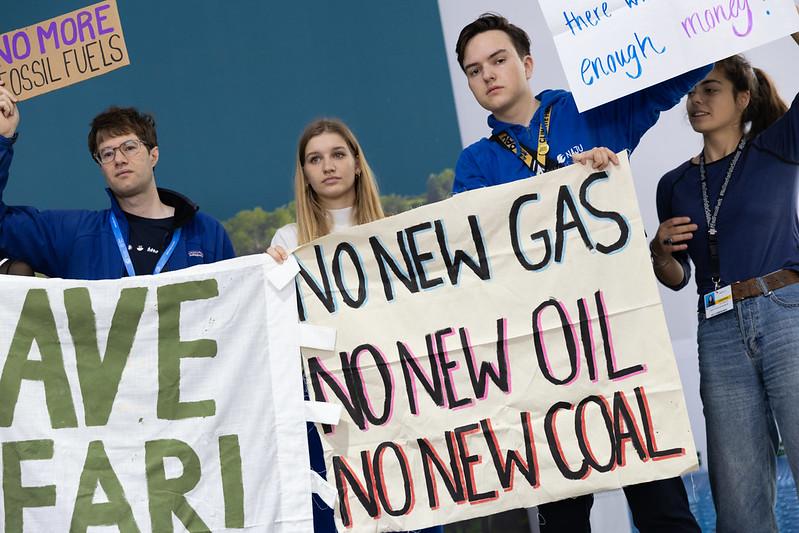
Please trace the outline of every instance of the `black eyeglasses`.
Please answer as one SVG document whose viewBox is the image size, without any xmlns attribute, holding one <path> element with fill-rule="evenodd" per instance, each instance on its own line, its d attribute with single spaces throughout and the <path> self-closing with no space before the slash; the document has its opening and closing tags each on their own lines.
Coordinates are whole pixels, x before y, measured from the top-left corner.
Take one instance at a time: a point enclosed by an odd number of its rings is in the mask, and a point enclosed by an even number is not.
<svg viewBox="0 0 799 533">
<path fill-rule="evenodd" d="M 125 141 L 116 147 L 107 147 L 97 151 L 93 156 L 97 162 L 103 165 L 108 164 L 115 160 L 115 154 L 118 149 L 121 154 L 127 158 L 137 155 L 140 151 L 142 145 L 149 146 L 149 144 L 137 139 Z"/>
</svg>

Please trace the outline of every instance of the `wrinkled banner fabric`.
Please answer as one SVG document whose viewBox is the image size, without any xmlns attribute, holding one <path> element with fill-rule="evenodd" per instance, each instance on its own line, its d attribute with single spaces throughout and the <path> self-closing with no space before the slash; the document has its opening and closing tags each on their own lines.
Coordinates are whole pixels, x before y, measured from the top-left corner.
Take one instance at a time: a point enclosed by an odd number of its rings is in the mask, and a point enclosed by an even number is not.
<svg viewBox="0 0 799 533">
<path fill-rule="evenodd" d="M 302 349 L 311 398 L 342 405 L 341 423 L 319 426 L 325 449 L 328 481 L 338 489 L 336 508 L 340 529 L 356 532 L 411 530 L 675 475 L 695 468 L 697 460 L 678 372 L 671 349 L 626 155 L 621 154 L 622 165 L 598 174 L 580 164 L 526 180 L 463 193 L 444 201 L 324 237 L 294 252 L 299 262 L 300 318 L 309 324 L 337 329 L 335 350 Z"/>
<path fill-rule="evenodd" d="M 112 526 L 120 531 L 239 531 L 295 533 L 312 531 L 310 482 L 294 287 L 276 290 L 265 277 L 274 264 L 264 256 L 252 256 L 164 274 L 109 281 L 81 281 L 0 276 L 0 438 L 2 442 L 2 517 L 5 531 L 85 531 L 93 526 Z"/>
</svg>

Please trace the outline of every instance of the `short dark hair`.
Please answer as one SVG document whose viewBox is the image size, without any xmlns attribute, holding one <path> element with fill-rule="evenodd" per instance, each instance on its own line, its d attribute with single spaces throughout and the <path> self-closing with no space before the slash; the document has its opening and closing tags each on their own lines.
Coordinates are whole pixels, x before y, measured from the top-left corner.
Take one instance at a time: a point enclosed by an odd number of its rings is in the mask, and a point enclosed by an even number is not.
<svg viewBox="0 0 799 533">
<path fill-rule="evenodd" d="M 133 107 L 124 108 L 113 106 L 94 117 L 91 123 L 91 128 L 88 138 L 89 153 L 94 157 L 100 143 L 106 138 L 133 133 L 147 146 L 148 151 L 158 145 L 154 119 L 151 113 L 144 113 Z"/>
<path fill-rule="evenodd" d="M 463 66 L 465 49 L 468 43 L 472 38 L 481 33 L 492 30 L 499 30 L 505 32 L 511 40 L 520 58 L 530 55 L 530 41 L 529 37 L 524 30 L 512 24 L 505 18 L 499 14 L 491 13 L 484 13 L 473 22 L 463 28 L 460 33 L 456 46 L 457 61 L 463 70 Z"/>
</svg>

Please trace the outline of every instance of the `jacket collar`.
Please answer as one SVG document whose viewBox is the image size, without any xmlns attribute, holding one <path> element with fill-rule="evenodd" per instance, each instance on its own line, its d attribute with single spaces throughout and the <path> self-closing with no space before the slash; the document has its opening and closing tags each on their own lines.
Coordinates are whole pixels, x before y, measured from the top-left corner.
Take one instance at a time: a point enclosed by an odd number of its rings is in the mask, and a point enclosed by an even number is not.
<svg viewBox="0 0 799 533">
<path fill-rule="evenodd" d="M 187 224 L 194 216 L 199 209 L 198 205 L 180 193 L 164 188 L 158 188 L 157 190 L 161 201 L 165 204 L 175 208 L 173 228 L 181 227 Z M 124 219 L 124 214 L 110 188 L 105 189 L 111 201 L 111 208 L 117 218 L 120 220 Z"/>
<path fill-rule="evenodd" d="M 546 108 L 554 104 L 554 103 L 567 97 L 569 93 L 563 90 L 545 90 L 535 96 L 540 104 L 529 125 L 522 125 L 507 123 L 496 119 L 492 113 L 488 118 L 488 124 L 491 128 L 494 135 L 507 130 L 513 137 L 515 132 L 520 132 L 536 123 L 536 136 L 537 134 L 537 126 L 541 121 L 541 115 L 545 112 Z"/>
</svg>

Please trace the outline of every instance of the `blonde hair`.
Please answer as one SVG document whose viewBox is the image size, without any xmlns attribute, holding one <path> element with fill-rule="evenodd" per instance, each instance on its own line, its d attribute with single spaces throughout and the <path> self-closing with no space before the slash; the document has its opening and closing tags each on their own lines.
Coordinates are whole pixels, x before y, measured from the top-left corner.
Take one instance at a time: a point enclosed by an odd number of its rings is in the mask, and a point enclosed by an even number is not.
<svg viewBox="0 0 799 533">
<path fill-rule="evenodd" d="M 316 193 L 307 181 L 304 171 L 305 152 L 308 142 L 313 138 L 324 133 L 332 133 L 340 135 L 346 142 L 352 154 L 358 162 L 361 172 L 355 179 L 355 201 L 353 212 L 353 221 L 358 225 L 384 218 L 377 185 L 374 175 L 362 153 L 359 143 L 349 128 L 338 119 L 318 119 L 308 125 L 299 140 L 295 174 L 295 191 L 298 234 L 298 244 L 304 244 L 330 233 L 332 220 L 328 211 L 320 203 Z"/>
</svg>

